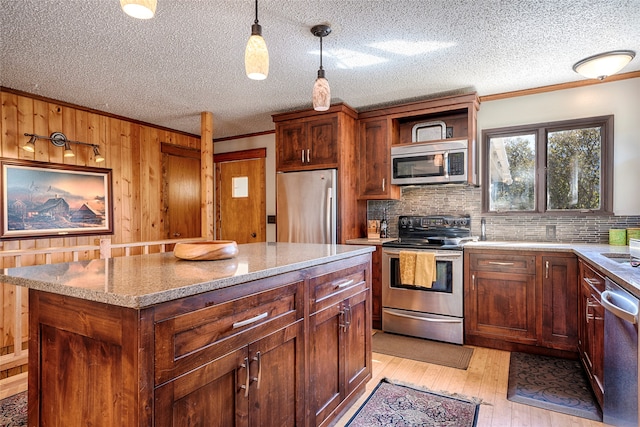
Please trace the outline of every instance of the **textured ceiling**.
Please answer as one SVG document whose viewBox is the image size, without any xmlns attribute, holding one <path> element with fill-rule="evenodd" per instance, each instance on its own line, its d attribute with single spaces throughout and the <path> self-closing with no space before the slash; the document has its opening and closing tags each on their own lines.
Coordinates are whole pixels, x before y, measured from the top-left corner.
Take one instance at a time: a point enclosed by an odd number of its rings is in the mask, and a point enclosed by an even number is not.
<svg viewBox="0 0 640 427">
<path fill-rule="evenodd" d="M 319 64 L 319 40 L 310 33 L 311 26 L 327 22 L 334 31 L 323 40 L 323 65 L 331 87 L 333 102 L 341 100 L 358 109 L 400 101 L 471 90 L 486 95 L 584 79 L 572 71 L 572 64 L 585 57 L 608 50 L 631 49 L 639 54 L 623 71 L 640 71 L 640 0 L 359 0 L 259 0 L 259 19 L 269 51 L 271 68 L 265 81 L 250 81 L 244 74 L 244 50 L 254 18 L 253 0 L 158 0 L 156 17 L 147 21 L 130 18 L 121 11 L 118 0 L 0 0 L 0 85 L 199 135 L 201 111 L 214 113 L 214 139 L 274 129 L 270 114 L 311 106 L 311 92 Z M 422 50 L 412 47 L 413 56 L 388 52 L 383 42 L 419 43 Z M 374 64 L 366 66 L 351 65 L 355 54 L 362 55 Z"/>
</svg>

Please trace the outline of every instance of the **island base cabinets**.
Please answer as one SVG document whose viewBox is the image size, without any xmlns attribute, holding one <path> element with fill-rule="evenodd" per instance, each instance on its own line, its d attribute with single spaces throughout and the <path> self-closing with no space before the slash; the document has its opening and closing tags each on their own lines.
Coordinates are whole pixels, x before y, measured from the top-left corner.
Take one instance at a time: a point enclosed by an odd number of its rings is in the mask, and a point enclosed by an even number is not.
<svg viewBox="0 0 640 427">
<path fill-rule="evenodd" d="M 156 389 L 155 416 L 157 427 L 223 426 L 300 426 L 304 424 L 304 411 L 303 338 L 303 320 L 298 322 L 257 341 L 246 347 L 234 351 L 168 383 Z"/>
<path fill-rule="evenodd" d="M 579 265 L 580 289 L 579 308 L 579 338 L 578 345 L 581 361 L 585 369 L 595 395 L 602 408 L 604 391 L 603 387 L 604 375 L 604 307 L 600 304 L 601 293 L 605 288 L 604 278 L 593 270 L 588 264 L 580 260 Z"/>
<path fill-rule="evenodd" d="M 149 378 L 139 380 L 137 368 L 149 362 L 146 352 L 138 352 L 138 338 L 144 341 L 145 333 L 136 336 L 138 311 L 29 289 L 30 310 L 29 365 L 29 385 L 28 389 L 29 411 L 29 426 L 148 426 L 153 424 L 151 412 L 153 387 Z"/>
<path fill-rule="evenodd" d="M 371 362 L 369 353 L 371 329 L 367 325 L 370 319 L 367 301 L 367 291 L 363 291 L 356 295 L 317 313 L 311 317 L 311 370 L 310 399 L 311 407 L 315 414 L 315 426 L 328 425 L 346 406 L 347 402 L 351 403 L 355 396 L 351 396 L 358 386 L 366 384 L 371 375 Z"/>
<path fill-rule="evenodd" d="M 310 425 L 314 426 L 329 425 L 363 392 L 367 382 L 371 377 L 371 315 L 370 290 L 365 279 L 369 274 L 369 264 L 353 268 L 311 279 L 311 297 L 316 310 L 311 312 L 309 329 L 310 343 L 310 382 L 309 387 Z"/>
</svg>

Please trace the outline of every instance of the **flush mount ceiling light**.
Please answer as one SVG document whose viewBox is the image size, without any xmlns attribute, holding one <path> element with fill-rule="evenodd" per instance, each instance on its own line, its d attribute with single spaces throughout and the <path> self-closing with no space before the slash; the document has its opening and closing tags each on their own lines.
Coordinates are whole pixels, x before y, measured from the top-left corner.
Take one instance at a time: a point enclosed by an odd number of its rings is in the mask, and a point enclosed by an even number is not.
<svg viewBox="0 0 640 427">
<path fill-rule="evenodd" d="M 616 73 L 626 66 L 635 56 L 635 52 L 630 50 L 617 50 L 594 55 L 577 62 L 573 67 L 574 71 L 586 77 L 601 80 Z"/>
<path fill-rule="evenodd" d="M 140 19 L 149 19 L 153 17 L 155 13 L 157 2 L 157 0 L 120 0 L 120 4 L 123 11 L 128 15 L 135 18 Z"/>
<path fill-rule="evenodd" d="M 317 25 L 311 28 L 311 33 L 320 38 L 320 65 L 312 93 L 313 105 L 314 110 L 319 111 L 325 111 L 329 109 L 330 105 L 330 89 L 329 84 L 325 76 L 325 72 L 322 65 L 322 39 L 331 33 L 331 28 L 327 25 Z"/>
<path fill-rule="evenodd" d="M 63 157 L 74 157 L 75 155 L 71 148 L 71 144 L 82 145 L 92 147 L 94 156 L 94 162 L 99 163 L 105 161 L 105 158 L 100 154 L 98 145 L 84 142 L 68 140 L 64 134 L 60 132 L 54 132 L 48 137 L 26 133 L 23 135 L 30 137 L 29 141 L 25 143 L 22 147 L 26 152 L 35 152 L 35 143 L 38 139 L 49 140 L 55 147 L 64 147 Z"/>
<path fill-rule="evenodd" d="M 263 80 L 267 78 L 269 67 L 269 57 L 266 43 L 262 35 L 261 27 L 258 22 L 258 0 L 255 0 L 255 19 L 254 23 L 251 27 L 251 35 L 248 41 L 245 51 L 245 68 L 247 76 L 251 79 L 256 80 Z"/>
</svg>

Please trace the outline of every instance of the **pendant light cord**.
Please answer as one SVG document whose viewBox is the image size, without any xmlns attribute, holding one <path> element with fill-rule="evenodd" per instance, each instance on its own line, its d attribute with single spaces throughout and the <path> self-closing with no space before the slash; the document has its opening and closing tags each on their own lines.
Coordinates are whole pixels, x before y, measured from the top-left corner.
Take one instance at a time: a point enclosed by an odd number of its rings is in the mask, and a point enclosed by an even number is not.
<svg viewBox="0 0 640 427">
<path fill-rule="evenodd" d="M 323 38 L 324 37 L 320 36 L 320 70 L 323 70 L 322 62 L 323 52 L 322 46 L 323 44 L 322 42 Z"/>
<path fill-rule="evenodd" d="M 255 3 L 255 19 L 254 24 L 258 24 L 258 0 L 256 0 Z"/>
</svg>

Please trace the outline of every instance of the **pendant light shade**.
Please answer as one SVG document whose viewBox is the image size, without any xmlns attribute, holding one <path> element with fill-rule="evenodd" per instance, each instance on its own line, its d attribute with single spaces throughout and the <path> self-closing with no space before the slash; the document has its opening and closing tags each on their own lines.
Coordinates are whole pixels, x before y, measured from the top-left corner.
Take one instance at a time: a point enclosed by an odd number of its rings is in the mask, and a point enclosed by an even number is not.
<svg viewBox="0 0 640 427">
<path fill-rule="evenodd" d="M 312 95 L 313 105 L 314 110 L 319 111 L 325 111 L 329 109 L 331 99 L 329 82 L 324 76 L 324 70 L 318 70 L 318 76 L 314 84 Z"/>
<path fill-rule="evenodd" d="M 135 18 L 142 19 L 149 19 L 153 17 L 155 13 L 157 2 L 157 0 L 120 0 L 121 7 L 124 12 L 128 15 Z"/>
<path fill-rule="evenodd" d="M 586 58 L 576 63 L 573 67 L 574 71 L 586 77 L 601 80 L 616 73 L 626 66 L 635 56 L 635 52 L 630 50 L 619 50 L 599 54 Z"/>
<path fill-rule="evenodd" d="M 255 0 L 255 21 L 251 28 L 251 35 L 248 41 L 245 51 L 245 68 L 247 76 L 251 79 L 256 80 L 263 80 L 267 78 L 269 69 L 269 57 L 266 43 L 262 35 L 262 29 L 258 22 L 258 0 Z"/>
<path fill-rule="evenodd" d="M 322 38 L 331 33 L 331 28 L 326 25 L 317 25 L 312 27 L 311 31 L 315 36 L 320 38 L 320 65 L 317 76 L 313 89 L 312 95 L 313 107 L 315 111 L 325 111 L 329 109 L 331 99 L 329 82 L 325 77 L 325 72 L 322 65 Z"/>
</svg>

